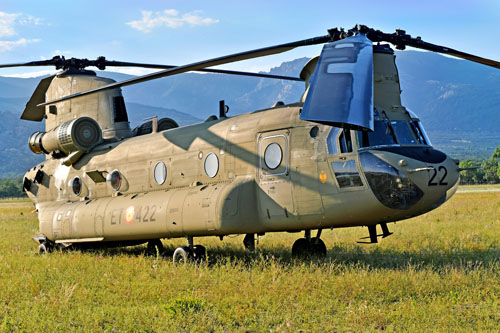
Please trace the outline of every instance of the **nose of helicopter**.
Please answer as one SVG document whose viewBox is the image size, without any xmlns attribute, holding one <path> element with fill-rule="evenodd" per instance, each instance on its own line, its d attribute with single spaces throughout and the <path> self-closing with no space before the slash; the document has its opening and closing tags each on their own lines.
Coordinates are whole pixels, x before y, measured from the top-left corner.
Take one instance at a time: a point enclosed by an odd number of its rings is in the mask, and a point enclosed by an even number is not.
<svg viewBox="0 0 500 333">
<path fill-rule="evenodd" d="M 385 147 L 387 148 L 374 149 L 360 153 L 361 166 L 371 189 L 379 201 L 387 207 L 398 210 L 412 211 L 412 215 L 418 215 L 438 207 L 453 196 L 458 186 L 459 180 L 459 172 L 457 162 L 443 153 L 430 147 Z"/>
</svg>

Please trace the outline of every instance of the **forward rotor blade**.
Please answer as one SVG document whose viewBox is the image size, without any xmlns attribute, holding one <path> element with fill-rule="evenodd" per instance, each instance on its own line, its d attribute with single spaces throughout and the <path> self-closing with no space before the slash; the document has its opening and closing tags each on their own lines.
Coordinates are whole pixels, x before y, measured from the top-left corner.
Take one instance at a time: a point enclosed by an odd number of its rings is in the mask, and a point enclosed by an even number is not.
<svg viewBox="0 0 500 333">
<path fill-rule="evenodd" d="M 40 104 L 39 106 L 47 105 L 90 94 L 109 89 L 113 89 L 165 77 L 190 71 L 194 71 L 205 68 L 224 64 L 239 61 L 280 53 L 299 47 L 320 44 L 330 41 L 331 39 L 330 35 L 326 35 L 324 36 L 316 37 L 289 43 L 268 47 L 238 53 L 180 66 L 153 73 L 114 83 L 97 88 L 67 96 Z"/>
<path fill-rule="evenodd" d="M 482 64 L 499 69 L 500 69 L 500 62 L 493 60 L 481 57 L 460 51 L 450 48 L 421 41 L 411 41 L 406 45 L 417 48 L 449 55 Z"/>
<path fill-rule="evenodd" d="M 236 75 L 256 77 L 277 79 L 286 80 L 299 81 L 303 82 L 304 80 L 298 77 L 294 77 L 277 75 L 269 74 L 238 71 L 218 69 L 203 68 L 195 71 L 200 72 L 214 73 Z M 158 69 L 169 69 L 174 68 L 179 66 L 168 65 L 154 64 L 135 63 L 131 62 L 111 61 L 106 60 L 106 66 L 127 67 L 155 68 Z"/>
<path fill-rule="evenodd" d="M 416 48 L 439 53 L 451 55 L 463 59 L 486 65 L 495 68 L 500 69 L 500 62 L 493 60 L 481 57 L 460 51 L 445 46 L 429 43 L 424 41 L 419 37 L 414 38 L 403 30 L 398 30 L 394 33 L 390 34 L 360 25 L 350 30 L 349 33 L 353 33 L 360 32 L 366 34 L 367 37 L 374 42 L 379 42 L 383 41 L 388 42 L 396 46 L 397 49 L 404 50 L 406 46 L 410 46 Z"/>
<path fill-rule="evenodd" d="M 325 44 L 317 63 L 315 73 L 309 81 L 308 93 L 299 119 L 343 128 L 357 130 L 362 129 L 374 130 L 373 105 L 373 91 L 374 87 L 373 74 L 373 43 L 363 33 L 334 42 Z"/>
</svg>

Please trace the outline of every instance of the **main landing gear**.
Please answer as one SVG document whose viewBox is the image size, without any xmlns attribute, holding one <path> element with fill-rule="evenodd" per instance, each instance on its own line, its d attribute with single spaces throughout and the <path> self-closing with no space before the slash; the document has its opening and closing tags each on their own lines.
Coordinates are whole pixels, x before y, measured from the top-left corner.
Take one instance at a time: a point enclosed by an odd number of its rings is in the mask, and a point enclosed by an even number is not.
<svg viewBox="0 0 500 333">
<path fill-rule="evenodd" d="M 38 249 L 38 251 L 40 255 L 44 255 L 53 252 L 56 248 L 57 244 L 52 241 L 48 240 L 44 235 L 40 235 L 42 236 L 37 236 L 32 238 L 35 242 L 39 244 Z"/>
<path fill-rule="evenodd" d="M 326 247 L 324 243 L 320 238 L 322 229 L 318 229 L 316 237 L 312 238 L 311 235 L 311 230 L 305 230 L 305 237 L 299 239 L 295 241 L 292 247 L 292 257 L 311 257 L 313 256 L 322 257 L 326 256 L 327 251 Z"/>
<path fill-rule="evenodd" d="M 200 245 L 193 245 L 194 241 L 192 236 L 187 236 L 188 245 L 177 248 L 174 252 L 173 257 L 173 263 L 184 264 L 188 262 L 202 262 L 206 260 L 206 250 L 204 246 Z"/>
<path fill-rule="evenodd" d="M 163 255 L 165 251 L 165 249 L 160 239 L 153 239 L 155 240 L 150 240 L 147 245 L 146 254 L 149 256 L 155 257 L 159 257 Z"/>
<path fill-rule="evenodd" d="M 53 252 L 55 248 L 55 244 L 49 241 L 45 241 L 41 243 L 40 242 L 38 249 L 40 255 L 45 255 L 45 254 Z"/>
</svg>

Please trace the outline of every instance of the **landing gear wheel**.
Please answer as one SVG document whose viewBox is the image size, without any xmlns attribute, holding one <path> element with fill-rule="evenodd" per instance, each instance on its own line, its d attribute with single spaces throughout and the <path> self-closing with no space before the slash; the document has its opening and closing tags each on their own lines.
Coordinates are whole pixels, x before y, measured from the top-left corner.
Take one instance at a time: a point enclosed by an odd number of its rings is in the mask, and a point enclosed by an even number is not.
<svg viewBox="0 0 500 333">
<path fill-rule="evenodd" d="M 303 257 L 310 256 L 312 251 L 311 245 L 309 241 L 305 238 L 300 238 L 295 241 L 292 247 L 292 256 L 295 257 Z"/>
<path fill-rule="evenodd" d="M 315 256 L 322 257 L 326 256 L 327 251 L 326 246 L 320 238 L 316 238 L 309 240 L 305 238 L 302 238 L 295 241 L 292 247 L 292 256 L 295 257 L 302 257 L 302 258 Z"/>
<path fill-rule="evenodd" d="M 195 247 L 194 245 L 194 250 L 193 252 L 194 258 L 197 262 L 201 262 L 206 260 L 206 250 L 204 246 L 200 245 L 196 245 Z"/>
<path fill-rule="evenodd" d="M 150 240 L 147 245 L 146 254 L 149 256 L 158 257 L 162 256 L 165 250 L 161 241 L 162 240 L 156 239 L 152 240 Z"/>
<path fill-rule="evenodd" d="M 325 244 L 321 239 L 317 238 L 316 238 L 311 241 L 311 242 L 313 253 L 313 254 L 321 257 L 325 257 L 327 253 L 327 249 Z"/>
<path fill-rule="evenodd" d="M 194 258 L 194 256 L 192 250 L 187 246 L 183 246 L 185 247 L 180 247 L 175 250 L 173 256 L 173 263 L 176 264 L 185 264 Z"/>
<path fill-rule="evenodd" d="M 40 244 L 38 248 L 39 252 L 40 255 L 44 255 L 53 251 L 53 245 L 47 242 L 44 242 Z"/>
</svg>

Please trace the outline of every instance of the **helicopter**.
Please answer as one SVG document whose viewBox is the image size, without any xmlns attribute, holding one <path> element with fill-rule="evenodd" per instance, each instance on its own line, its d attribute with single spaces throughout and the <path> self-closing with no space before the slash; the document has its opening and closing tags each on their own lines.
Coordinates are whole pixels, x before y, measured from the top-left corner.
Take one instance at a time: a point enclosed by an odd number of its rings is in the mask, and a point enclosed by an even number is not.
<svg viewBox="0 0 500 333">
<path fill-rule="evenodd" d="M 45 121 L 45 131 L 34 132 L 29 139 L 29 147 L 35 154 L 44 154 L 46 159 L 25 173 L 22 187 L 35 205 L 39 221 L 39 234 L 33 238 L 39 245 L 39 253 L 46 253 L 58 248 L 86 248 L 128 246 L 147 243 L 147 252 L 153 254 L 165 251 L 161 239 L 186 238 L 187 244 L 174 250 L 173 262 L 206 260 L 206 248 L 194 242 L 194 237 L 244 234 L 244 248 L 255 251 L 255 237 L 270 232 L 305 232 L 292 246 L 292 256 L 325 256 L 327 249 L 320 235 L 324 229 L 367 226 L 368 232 L 365 243 L 375 243 L 391 234 L 387 224 L 423 214 L 438 207 L 451 198 L 457 189 L 461 171 L 456 160 L 433 147 L 418 116 L 401 104 L 399 77 L 394 52 L 388 43 L 403 51 L 407 46 L 449 55 L 498 68 L 500 63 L 412 37 L 403 30 L 387 33 L 357 24 L 353 29 L 331 28 L 326 35 L 224 56 L 179 66 L 110 61 L 101 56 L 95 60 L 55 57 L 49 60 L 4 65 L 0 67 L 37 66 L 53 66 L 63 71 L 40 80 L 20 119 L 32 121 Z M 277 102 L 270 108 L 230 117 L 224 101 L 219 101 L 219 117 L 211 116 L 204 122 L 181 127 L 172 119 L 154 117 L 132 130 L 130 126 L 121 87 L 182 73 L 200 71 L 234 75 L 244 75 L 305 82 L 305 91 L 298 102 L 290 104 Z M 323 44 L 321 54 L 307 62 L 298 77 L 292 77 L 214 69 L 208 67 L 284 52 L 298 47 Z M 119 82 L 99 76 L 85 68 L 91 66 L 103 70 L 108 66 L 156 68 L 160 71 Z"/>
</svg>

